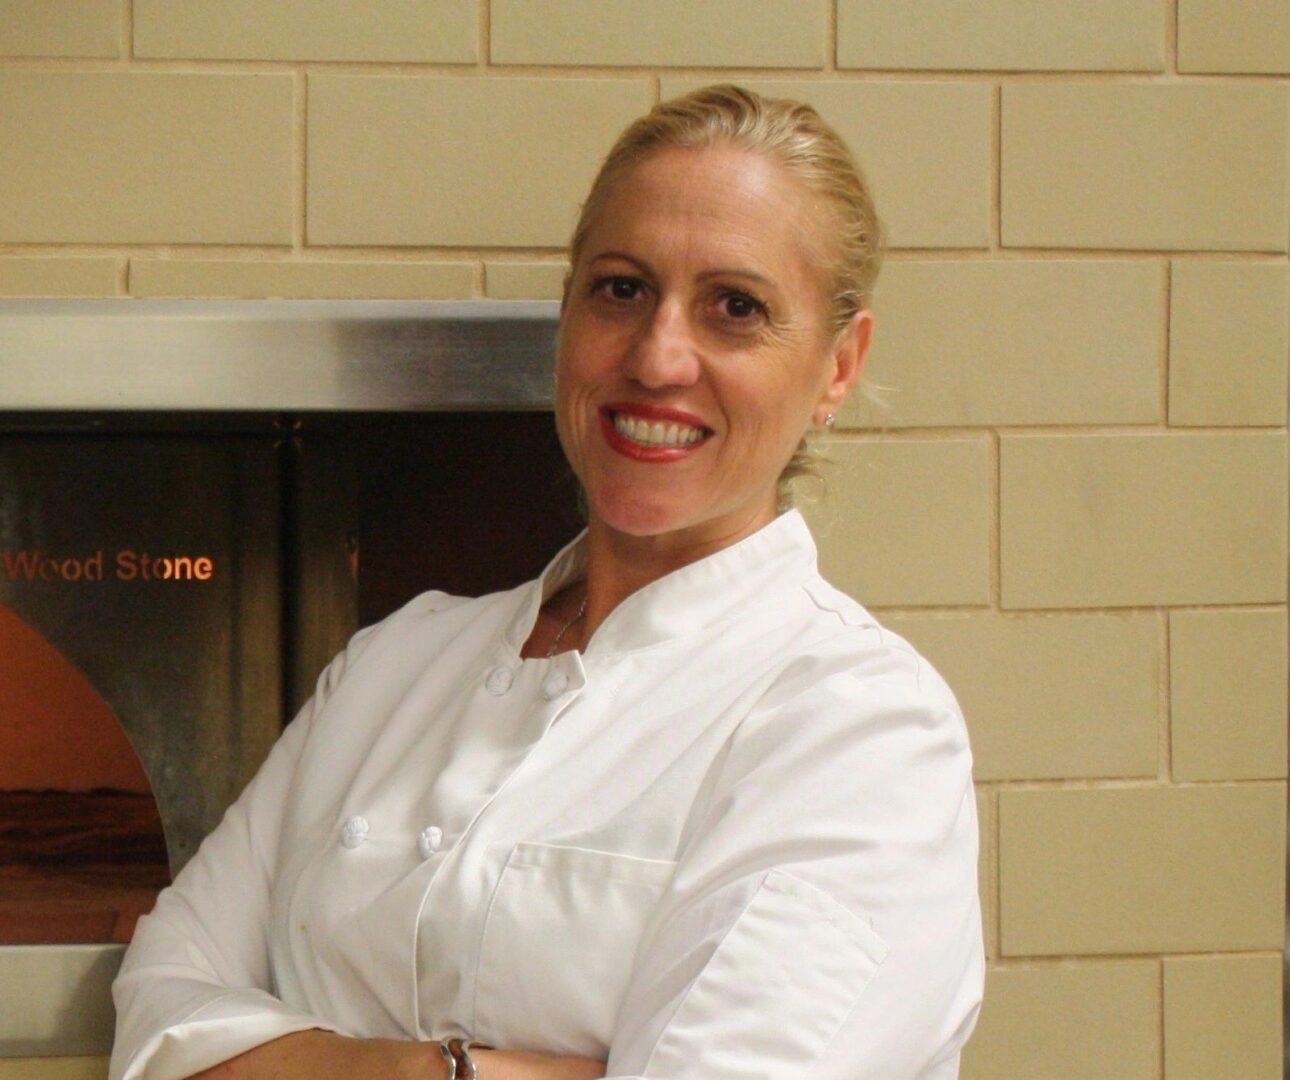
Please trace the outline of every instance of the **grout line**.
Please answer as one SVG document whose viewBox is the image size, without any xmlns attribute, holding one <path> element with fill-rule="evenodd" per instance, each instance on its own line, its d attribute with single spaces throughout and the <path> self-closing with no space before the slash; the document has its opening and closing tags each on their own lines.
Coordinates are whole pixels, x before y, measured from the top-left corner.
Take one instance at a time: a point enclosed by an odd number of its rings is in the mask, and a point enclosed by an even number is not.
<svg viewBox="0 0 1290 1080">
<path fill-rule="evenodd" d="M 121 258 L 118 262 L 116 268 L 116 294 L 119 296 L 129 296 L 130 261 L 129 258 Z"/>
<path fill-rule="evenodd" d="M 998 429 L 991 429 L 989 433 L 991 466 L 989 476 L 989 497 L 992 503 L 992 512 L 988 539 L 989 577 L 989 593 L 993 611 L 1002 611 L 1002 442 Z"/>
<path fill-rule="evenodd" d="M 1156 1074 L 1157 1080 L 1165 1080 L 1165 985 L 1164 981 L 1165 976 L 1163 956 L 1158 956 L 1156 960 L 1157 988 L 1158 994 L 1157 1008 L 1155 1013 L 1157 1058 L 1156 1065 Z"/>
<path fill-rule="evenodd" d="M 1160 414 L 1159 426 L 1167 431 L 1169 427 L 1169 397 L 1172 303 L 1172 276 L 1174 263 L 1172 259 L 1164 259 L 1162 265 L 1162 299 L 1160 351 L 1158 361 L 1159 380 L 1158 399 Z"/>
<path fill-rule="evenodd" d="M 664 75 L 713 81 L 767 80 L 773 81 L 904 85 L 933 82 L 978 85 L 987 79 L 1001 84 L 1126 85 L 1257 83 L 1285 87 L 1286 76 L 1277 72 L 1206 72 L 1184 73 L 1140 71 L 1088 70 L 1011 71 L 996 69 L 855 69 L 682 66 L 513 64 L 495 65 L 490 61 L 484 64 L 491 78 L 636 79 Z M 127 42 L 131 70 L 139 72 L 230 74 L 291 71 L 297 62 L 283 59 L 250 59 L 134 57 L 132 42 Z M 308 60 L 309 64 L 331 74 L 479 77 L 482 61 L 433 61 L 329 60 Z M 43 56 L 8 56 L 0 59 L 3 68 L 89 73 L 120 70 L 123 58 Z"/>
<path fill-rule="evenodd" d="M 993 948 L 987 953 L 987 962 L 1002 959 L 1002 875 L 1000 798 L 996 787 L 990 786 L 987 790 L 990 817 L 992 826 L 988 840 L 990 845 L 988 853 L 993 870 L 990 886 L 993 891 L 992 898 Z"/>
<path fill-rule="evenodd" d="M 1001 437 L 1023 436 L 1068 439 L 1091 436 L 1210 437 L 1277 433 L 1285 430 L 1285 424 L 1235 425 L 1208 424 L 1179 427 L 1165 431 L 1155 422 L 1125 421 L 1081 422 L 1049 421 L 1042 423 L 1024 423 L 1004 424 L 985 420 L 975 427 L 958 424 L 893 424 L 882 427 L 850 426 L 836 430 L 833 437 L 844 441 L 870 443 L 878 441 L 961 440 L 987 437 L 992 430 Z"/>
<path fill-rule="evenodd" d="M 992 173 L 991 178 L 990 235 L 989 250 L 992 255 L 996 255 L 1003 249 L 1002 236 L 1002 102 L 1003 88 L 1001 84 L 995 84 L 993 88 L 991 134 L 991 155 Z"/>
<path fill-rule="evenodd" d="M 1158 750 L 1159 778 L 1163 783 L 1172 783 L 1174 779 L 1173 772 L 1171 674 L 1171 639 L 1169 629 L 1169 611 L 1162 607 L 1158 613 L 1157 638 L 1159 650 L 1159 663 L 1156 675 L 1158 722 L 1157 726 L 1159 742 Z"/>
<path fill-rule="evenodd" d="M 1151 792 L 1269 787 L 1284 791 L 1287 783 L 1285 776 L 1262 776 L 1243 778 L 1228 778 L 1163 782 L 1156 776 L 1134 776 L 1056 777 L 1015 778 L 990 776 L 982 779 L 996 785 L 1000 791 L 1025 791 L 1042 792 L 1065 791 L 1138 791 Z"/>
<path fill-rule="evenodd" d="M 292 249 L 297 255 L 307 248 L 307 137 L 309 78 L 305 69 L 299 68 L 293 74 L 293 230 Z"/>
<path fill-rule="evenodd" d="M 1178 64 L 1179 24 L 1179 0 L 1168 0 L 1166 7 L 1165 46 L 1165 75 L 1170 76 L 1179 76 Z"/>
<path fill-rule="evenodd" d="M 951 248 L 900 248 L 889 250 L 884 257 L 886 263 L 995 262 L 1102 262 L 1130 263 L 1155 262 L 1163 258 L 1184 258 L 1190 263 L 1230 263 L 1283 267 L 1287 262 L 1287 253 L 1255 252 L 1140 251 L 1095 249 L 1004 249 L 994 252 L 983 249 Z M 81 255 L 119 254 L 123 251 L 241 255 L 274 254 L 290 248 L 289 244 L 202 242 L 120 242 L 114 243 L 43 241 L 6 241 L 0 244 L 0 256 Z M 406 246 L 350 244 L 312 244 L 308 251 L 340 258 L 385 259 L 470 258 L 560 259 L 567 253 L 563 245 L 539 246 L 515 246 L 486 245 L 470 246 L 423 244 Z M 1227 425 L 1234 428 L 1284 427 L 1284 425 Z M 1065 426 L 1056 424 L 1027 426 Z"/>
<path fill-rule="evenodd" d="M 1274 949 L 1259 948 L 1253 949 L 1208 950 L 1191 952 L 1183 950 L 1167 951 L 1156 953 L 1108 952 L 1045 954 L 1017 954 L 1001 958 L 990 965 L 1000 970 L 1032 970 L 1073 967 L 1139 964 L 1145 961 L 1161 962 L 1173 959 L 1204 959 L 1221 960 L 1232 959 L 1281 958 L 1283 953 Z"/>
<path fill-rule="evenodd" d="M 836 73 L 838 69 L 838 19 L 837 0 L 833 0 L 826 6 L 825 29 L 825 48 L 824 71 L 828 73 Z"/>
<path fill-rule="evenodd" d="M 1009 608 L 996 611 L 985 605 L 939 603 L 934 605 L 889 604 L 866 605 L 870 612 L 881 619 L 933 619 L 943 615 L 950 619 L 978 615 L 992 615 L 1007 620 L 1021 621 L 1026 619 L 1092 617 L 1125 618 L 1131 616 L 1155 615 L 1162 610 L 1174 613 L 1243 614 L 1286 614 L 1286 604 L 1275 602 L 1264 602 L 1255 604 L 1171 605 L 1167 608 L 1155 605 L 1150 606 L 1096 607 Z"/>
</svg>

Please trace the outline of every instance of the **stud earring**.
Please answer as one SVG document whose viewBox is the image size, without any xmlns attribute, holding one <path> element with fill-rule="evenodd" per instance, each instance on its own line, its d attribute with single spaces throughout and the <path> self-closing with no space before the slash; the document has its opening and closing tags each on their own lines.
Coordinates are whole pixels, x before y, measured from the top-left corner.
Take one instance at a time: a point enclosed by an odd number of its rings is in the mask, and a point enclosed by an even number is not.
<svg viewBox="0 0 1290 1080">
<path fill-rule="evenodd" d="M 824 427 L 829 430 L 832 430 L 836 421 L 835 413 L 829 412 L 825 414 Z"/>
</svg>

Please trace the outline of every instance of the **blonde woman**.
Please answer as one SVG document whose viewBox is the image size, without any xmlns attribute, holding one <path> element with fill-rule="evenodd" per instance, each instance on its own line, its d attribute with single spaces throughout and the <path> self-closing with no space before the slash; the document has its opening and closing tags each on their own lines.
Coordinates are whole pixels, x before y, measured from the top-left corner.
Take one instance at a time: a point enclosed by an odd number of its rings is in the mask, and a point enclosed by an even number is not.
<svg viewBox="0 0 1290 1080">
<path fill-rule="evenodd" d="M 964 725 L 951 692 L 918 653 L 819 576 L 811 533 L 782 493 L 810 432 L 828 428 L 857 379 L 871 336 L 869 297 L 880 259 L 879 228 L 868 191 L 843 144 L 810 108 L 723 85 L 662 104 L 623 133 L 596 179 L 575 232 L 561 313 L 555 413 L 562 447 L 586 494 L 587 530 L 534 583 L 476 600 L 429 592 L 351 641 L 240 800 L 140 926 L 115 987 L 119 1018 L 113 1078 L 262 1077 L 695 1078 L 952 1078 L 979 1005 L 983 972 L 971 763 Z"/>
</svg>

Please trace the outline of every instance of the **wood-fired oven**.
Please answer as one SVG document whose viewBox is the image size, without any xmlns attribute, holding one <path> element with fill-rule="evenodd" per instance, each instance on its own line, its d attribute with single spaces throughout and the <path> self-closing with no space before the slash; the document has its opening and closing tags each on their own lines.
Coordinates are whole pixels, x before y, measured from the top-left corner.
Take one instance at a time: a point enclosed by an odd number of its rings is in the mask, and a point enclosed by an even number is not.
<svg viewBox="0 0 1290 1080">
<path fill-rule="evenodd" d="M 546 303 L 158 302 L 124 301 L 0 302 L 0 945 L 127 941 L 138 916 L 214 825 L 311 689 L 319 670 L 357 627 L 380 618 L 426 587 L 473 593 L 512 586 L 533 575 L 579 527 L 576 489 L 561 458 L 548 411 L 555 308 Z"/>
</svg>

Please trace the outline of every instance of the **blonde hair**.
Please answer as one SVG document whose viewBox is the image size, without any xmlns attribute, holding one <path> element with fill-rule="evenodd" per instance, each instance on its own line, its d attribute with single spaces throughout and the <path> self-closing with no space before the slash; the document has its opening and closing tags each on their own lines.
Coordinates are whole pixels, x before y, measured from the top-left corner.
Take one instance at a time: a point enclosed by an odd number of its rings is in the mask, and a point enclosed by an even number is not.
<svg viewBox="0 0 1290 1080">
<path fill-rule="evenodd" d="M 733 84 L 716 84 L 661 103 L 624 130 L 603 162 L 582 208 L 570 242 L 570 275 L 576 266 L 585 241 L 614 181 L 621 173 L 665 146 L 699 149 L 725 143 L 766 156 L 782 165 L 814 199 L 820 235 L 826 242 L 821 269 L 830 326 L 835 341 L 848 327 L 854 314 L 868 307 L 882 259 L 883 235 L 868 184 L 846 144 L 810 105 L 788 99 L 769 98 Z M 817 455 L 805 436 L 779 478 L 779 501 L 781 510 L 791 504 L 789 483 L 798 476 L 818 476 Z"/>
</svg>

